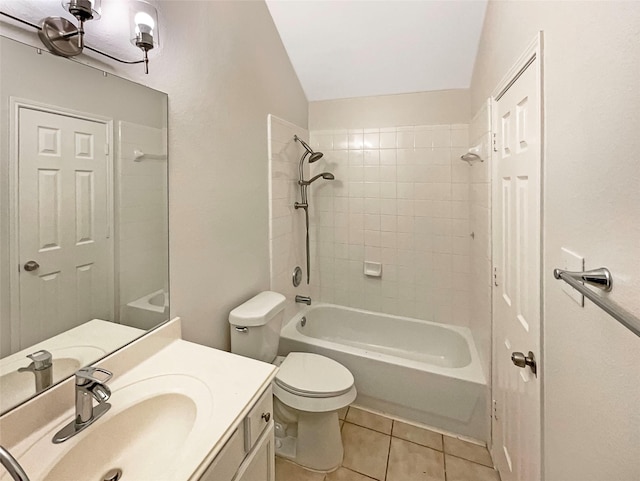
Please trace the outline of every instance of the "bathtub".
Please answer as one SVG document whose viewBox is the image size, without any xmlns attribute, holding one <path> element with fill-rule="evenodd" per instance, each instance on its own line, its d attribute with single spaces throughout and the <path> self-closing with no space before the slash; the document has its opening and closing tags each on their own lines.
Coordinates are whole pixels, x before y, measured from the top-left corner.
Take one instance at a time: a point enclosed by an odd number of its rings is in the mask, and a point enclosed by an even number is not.
<svg viewBox="0 0 640 481">
<path fill-rule="evenodd" d="M 121 323 L 134 327 L 148 330 L 167 320 L 169 315 L 169 295 L 167 291 L 160 289 L 132 301 L 126 304 L 126 308 L 121 319 Z"/>
<path fill-rule="evenodd" d="M 485 441 L 489 438 L 488 390 L 477 352 L 469 329 L 317 302 L 303 309 L 282 327 L 279 351 L 282 356 L 295 351 L 311 352 L 327 356 L 345 365 L 354 374 L 358 395 L 356 403 L 364 407 L 384 412 L 394 416 L 429 425 L 439 429 Z"/>
</svg>

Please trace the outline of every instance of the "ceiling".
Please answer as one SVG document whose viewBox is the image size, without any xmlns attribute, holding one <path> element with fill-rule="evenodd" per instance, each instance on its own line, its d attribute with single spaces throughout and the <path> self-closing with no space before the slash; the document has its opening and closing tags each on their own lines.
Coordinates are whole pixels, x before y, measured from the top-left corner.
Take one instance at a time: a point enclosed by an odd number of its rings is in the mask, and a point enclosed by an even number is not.
<svg viewBox="0 0 640 481">
<path fill-rule="evenodd" d="M 373 1 L 351 0 L 266 0 L 267 4 L 295 70 L 309 101 L 451 89 L 469 88 L 487 3 L 487 0 L 385 0 Z"/>
</svg>

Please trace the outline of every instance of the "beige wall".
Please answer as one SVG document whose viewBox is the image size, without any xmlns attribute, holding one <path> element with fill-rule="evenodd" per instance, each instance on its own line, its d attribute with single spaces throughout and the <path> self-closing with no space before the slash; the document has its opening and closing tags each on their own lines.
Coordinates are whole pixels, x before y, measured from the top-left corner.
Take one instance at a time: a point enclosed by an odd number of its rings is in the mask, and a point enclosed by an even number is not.
<svg viewBox="0 0 640 481">
<path fill-rule="evenodd" d="M 469 99 L 469 90 L 461 89 L 367 97 L 309 102 L 309 130 L 322 130 L 376 128 L 420 125 L 468 123 L 470 118 Z"/>
<path fill-rule="evenodd" d="M 615 288 L 609 297 L 640 317 L 640 166 L 636 154 L 640 149 L 640 29 L 640 2 L 611 2 L 489 2 L 471 89 L 472 111 L 476 111 L 539 30 L 544 30 L 544 88 L 545 130 L 543 258 L 544 306 L 544 349 L 542 363 L 544 382 L 544 462 L 547 481 L 630 481 L 640 479 L 640 409 L 640 339 L 588 301 L 582 309 L 563 293 L 551 270 L 561 263 L 561 246 L 585 256 L 587 268 L 606 266 L 613 272 Z"/>
<path fill-rule="evenodd" d="M 154 74 L 147 83 L 169 94 L 170 203 L 170 262 L 172 313 L 182 316 L 185 338 L 222 349 L 228 347 L 228 312 L 238 304 L 269 287 L 267 115 L 271 113 L 305 127 L 307 123 L 307 101 L 264 2 L 177 1 L 160 3 L 164 17 L 171 20 L 164 27 L 164 53 L 152 66 Z"/>
<path fill-rule="evenodd" d="M 229 348 L 227 315 L 231 309 L 258 292 L 269 288 L 267 115 L 271 113 L 303 127 L 307 125 L 307 101 L 265 4 L 261 1 L 185 1 L 160 1 L 163 53 L 152 60 L 149 75 L 144 75 L 141 67 L 89 62 L 169 94 L 170 223 L 171 312 L 183 318 L 183 331 L 186 339 L 221 348 Z M 34 33 L 11 36 L 31 39 L 30 43 L 40 44 Z"/>
</svg>

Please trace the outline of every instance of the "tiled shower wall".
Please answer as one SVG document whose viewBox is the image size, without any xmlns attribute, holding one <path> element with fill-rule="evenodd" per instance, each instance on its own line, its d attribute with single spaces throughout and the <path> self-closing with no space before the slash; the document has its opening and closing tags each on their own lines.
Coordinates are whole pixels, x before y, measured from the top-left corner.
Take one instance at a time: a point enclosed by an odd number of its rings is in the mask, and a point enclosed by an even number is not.
<svg viewBox="0 0 640 481">
<path fill-rule="evenodd" d="M 470 319 L 470 326 L 487 380 L 490 381 L 491 335 L 491 317 L 492 313 L 491 298 L 492 281 L 491 206 L 491 127 L 490 110 L 487 102 L 474 117 L 469 128 L 470 147 L 478 146 L 484 162 L 476 162 L 470 170 L 470 227 L 474 234 L 474 239 L 471 245 L 471 302 L 473 315 Z"/>
<path fill-rule="evenodd" d="M 128 122 L 119 121 L 119 148 L 117 172 L 117 214 L 119 238 L 118 263 L 117 269 L 119 286 L 119 321 L 132 327 L 148 328 L 165 319 L 166 315 L 162 314 L 146 321 L 137 317 L 139 311 L 130 309 L 126 304 L 159 290 L 168 291 L 168 267 L 167 161 L 147 159 L 136 161 L 134 151 L 139 150 L 149 153 L 166 155 L 167 134 L 166 130 Z"/>
<path fill-rule="evenodd" d="M 424 125 L 352 130 L 311 131 L 311 147 L 324 153 L 324 158 L 311 166 L 311 176 L 327 170 L 335 175 L 335 181 L 318 180 L 310 188 L 312 223 L 312 284 L 318 289 L 320 301 L 465 326 L 469 325 L 470 300 L 471 248 L 469 213 L 469 183 L 470 167 L 458 158 L 468 149 L 468 124 Z M 382 277 L 367 277 L 363 272 L 364 260 L 382 263 Z"/>
<path fill-rule="evenodd" d="M 268 123 L 269 163 L 269 205 L 270 289 L 286 296 L 285 319 L 290 319 L 297 309 L 294 300 L 296 294 L 311 295 L 304 279 L 298 288 L 294 288 L 292 282 L 292 274 L 295 267 L 300 266 L 303 271 L 303 278 L 306 277 L 305 234 L 305 226 L 304 211 L 294 209 L 294 203 L 299 200 L 298 171 L 299 159 L 303 152 L 302 146 L 294 141 L 294 134 L 307 140 L 307 131 L 302 128 L 269 114 Z"/>
</svg>

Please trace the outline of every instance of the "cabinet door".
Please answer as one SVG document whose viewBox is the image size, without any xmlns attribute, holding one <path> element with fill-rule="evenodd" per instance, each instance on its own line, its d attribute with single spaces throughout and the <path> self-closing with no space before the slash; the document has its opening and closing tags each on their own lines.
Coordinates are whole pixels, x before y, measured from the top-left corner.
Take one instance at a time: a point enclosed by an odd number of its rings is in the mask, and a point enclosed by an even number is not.
<svg viewBox="0 0 640 481">
<path fill-rule="evenodd" d="M 199 481 L 232 481 L 242 463 L 245 456 L 244 445 L 244 438 L 242 430 L 237 430 L 227 442 L 215 459 L 200 478 Z"/>
<path fill-rule="evenodd" d="M 245 459 L 239 469 L 234 481 L 275 481 L 274 425 L 272 420 L 268 427 L 263 433 L 251 452 Z"/>
</svg>

